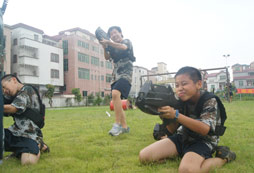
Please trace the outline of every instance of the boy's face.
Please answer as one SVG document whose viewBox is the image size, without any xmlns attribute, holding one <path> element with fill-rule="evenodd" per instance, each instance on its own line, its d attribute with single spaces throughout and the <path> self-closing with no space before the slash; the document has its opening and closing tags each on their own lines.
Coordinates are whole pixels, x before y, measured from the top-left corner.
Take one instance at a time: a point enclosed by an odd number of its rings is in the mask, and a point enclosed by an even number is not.
<svg viewBox="0 0 254 173">
<path fill-rule="evenodd" d="M 1 83 L 2 85 L 3 93 L 8 96 L 15 96 L 18 90 L 17 91 L 17 86 L 18 80 L 17 82 L 16 78 L 12 77 L 12 78 L 7 80 L 3 80 Z"/>
<path fill-rule="evenodd" d="M 115 42 L 120 43 L 122 40 L 122 35 L 118 30 L 114 29 L 112 30 L 111 30 L 110 34 L 110 38 Z"/>
<path fill-rule="evenodd" d="M 188 74 L 180 74 L 182 75 L 178 75 L 175 80 L 176 82 L 176 93 L 178 96 L 182 101 L 186 101 L 197 102 L 199 98 L 200 94 L 200 92 L 199 92 L 202 86 L 202 81 L 199 81 L 195 83 L 194 82 L 190 77 Z"/>
</svg>

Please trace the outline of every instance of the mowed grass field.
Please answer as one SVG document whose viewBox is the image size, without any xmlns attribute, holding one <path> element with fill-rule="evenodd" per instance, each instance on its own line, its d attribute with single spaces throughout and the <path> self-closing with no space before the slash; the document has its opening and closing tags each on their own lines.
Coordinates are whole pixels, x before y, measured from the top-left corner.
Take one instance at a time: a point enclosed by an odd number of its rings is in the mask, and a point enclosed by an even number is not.
<svg viewBox="0 0 254 173">
<path fill-rule="evenodd" d="M 55 173 L 60 172 L 66 172 L 70 173 L 74 172 L 131 172 L 140 172 L 144 173 L 163 172 L 177 172 L 180 161 L 179 158 L 166 160 L 165 163 L 158 163 L 146 165 L 140 164 L 138 157 L 139 151 L 146 146 L 154 142 L 152 134 L 154 125 L 162 121 L 156 116 L 148 115 L 138 110 L 127 110 L 126 113 L 128 125 L 130 126 L 130 133 L 115 137 L 108 135 L 108 132 L 111 128 L 114 121 L 114 113 L 107 107 L 81 107 L 77 108 L 48 109 L 46 113 L 46 124 L 43 129 L 44 139 L 46 143 L 50 146 L 51 152 L 48 154 L 43 154 L 38 164 L 30 166 L 21 166 L 20 160 L 14 158 L 7 160 L 0 166 L 0 172 L 9 173 L 50 172 Z M 236 161 L 229 163 L 213 172 L 222 172 L 233 173 L 231 172 L 245 173 L 254 172 L 254 101 L 236 101 L 231 103 L 224 103 L 228 116 L 226 123 L 227 129 L 223 137 L 221 137 L 220 145 L 228 145 L 237 155 Z M 12 118 L 4 118 L 4 126 L 7 127 L 13 123 Z M 106 110 L 110 113 L 111 117 L 106 114 Z M 5 156 L 11 153 L 5 152 Z"/>
</svg>

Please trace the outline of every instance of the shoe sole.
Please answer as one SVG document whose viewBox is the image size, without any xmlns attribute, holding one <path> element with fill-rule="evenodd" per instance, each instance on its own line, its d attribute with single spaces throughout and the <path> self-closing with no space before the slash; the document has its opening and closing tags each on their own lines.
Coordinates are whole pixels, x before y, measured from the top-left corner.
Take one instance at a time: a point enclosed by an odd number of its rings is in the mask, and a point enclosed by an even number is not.
<svg viewBox="0 0 254 173">
<path fill-rule="evenodd" d="M 120 132 L 115 134 L 110 132 L 108 133 L 112 136 L 118 136 L 123 132 Z"/>
</svg>

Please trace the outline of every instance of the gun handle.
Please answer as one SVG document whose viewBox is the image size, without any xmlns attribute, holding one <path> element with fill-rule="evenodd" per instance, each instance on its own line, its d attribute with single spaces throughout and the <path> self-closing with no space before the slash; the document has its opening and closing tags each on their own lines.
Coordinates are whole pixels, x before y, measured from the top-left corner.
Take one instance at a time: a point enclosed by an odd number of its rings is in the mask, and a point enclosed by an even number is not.
<svg viewBox="0 0 254 173">
<path fill-rule="evenodd" d="M 174 122 L 169 124 L 166 126 L 166 127 L 169 132 L 173 134 L 175 133 L 179 126 L 179 123 L 178 122 Z"/>
</svg>

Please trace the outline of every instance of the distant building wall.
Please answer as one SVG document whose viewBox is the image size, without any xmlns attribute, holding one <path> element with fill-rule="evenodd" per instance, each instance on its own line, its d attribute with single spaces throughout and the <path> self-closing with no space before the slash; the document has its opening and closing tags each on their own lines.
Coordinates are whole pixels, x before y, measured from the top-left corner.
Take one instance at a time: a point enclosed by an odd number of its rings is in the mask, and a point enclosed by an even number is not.
<svg viewBox="0 0 254 173">
<path fill-rule="evenodd" d="M 4 28 L 5 44 L 5 54 L 4 69 L 4 74 L 10 74 L 11 72 L 11 30 L 10 26 L 5 25 Z"/>
</svg>

